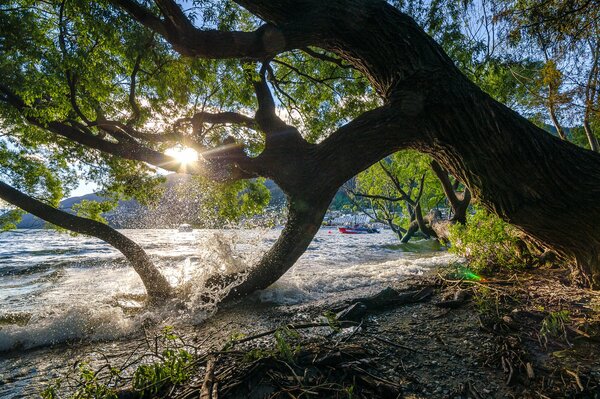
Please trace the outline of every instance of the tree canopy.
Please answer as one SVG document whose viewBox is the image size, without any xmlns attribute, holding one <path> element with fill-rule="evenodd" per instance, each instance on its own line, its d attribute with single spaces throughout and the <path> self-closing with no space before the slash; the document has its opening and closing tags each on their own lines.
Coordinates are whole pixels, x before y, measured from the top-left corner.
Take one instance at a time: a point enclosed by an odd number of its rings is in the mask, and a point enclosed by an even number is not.
<svg viewBox="0 0 600 399">
<path fill-rule="evenodd" d="M 1 173 L 11 185 L 54 204 L 82 177 L 97 182 L 116 198 L 134 198 L 151 202 L 158 188 L 157 168 L 191 174 L 213 182 L 244 181 L 228 192 L 236 198 L 264 201 L 251 178 L 271 178 L 287 193 L 290 211 L 287 224 L 279 240 L 247 278 L 239 292 L 263 287 L 288 269 L 309 244 L 332 197 L 343 182 L 399 149 L 411 148 L 426 153 L 471 190 L 484 206 L 589 272 L 600 266 L 600 237 L 592 231 L 597 216 L 598 171 L 599 156 L 557 140 L 497 101 L 522 111 L 532 104 L 532 82 L 537 85 L 552 120 L 553 105 L 564 106 L 561 68 L 569 65 L 568 59 L 521 57 L 519 48 L 528 44 L 513 32 L 525 32 L 533 43 L 536 39 L 528 21 L 538 13 L 527 2 L 381 1 L 252 0 L 176 2 L 172 0 L 143 1 L 21 0 L 0 5 L 0 119 L 2 123 Z M 574 29 L 551 24 L 556 15 L 575 15 L 574 9 L 561 2 L 550 2 L 556 13 L 545 16 L 540 24 L 556 44 L 593 20 L 598 8 L 581 3 L 588 17 L 567 19 Z M 586 133 L 592 132 L 598 79 L 592 77 L 585 105 L 591 104 Z M 167 153 L 173 147 L 192 148 L 200 154 L 198 161 L 183 161 Z M 590 245 L 582 246 L 575 229 L 590 230 Z M 572 208 L 560 218 L 553 217 L 567 202 Z"/>
</svg>

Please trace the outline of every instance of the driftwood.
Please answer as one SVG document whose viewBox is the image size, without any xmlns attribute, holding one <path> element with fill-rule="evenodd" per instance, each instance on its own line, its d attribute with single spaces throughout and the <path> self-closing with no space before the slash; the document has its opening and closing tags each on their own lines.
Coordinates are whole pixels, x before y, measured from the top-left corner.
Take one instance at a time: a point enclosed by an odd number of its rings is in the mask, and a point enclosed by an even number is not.
<svg viewBox="0 0 600 399">
<path fill-rule="evenodd" d="M 204 381 L 202 385 L 200 395 L 200 399 L 217 399 L 217 391 L 215 381 L 214 371 L 216 362 L 214 358 L 211 358 L 207 363 Z"/>
<path fill-rule="evenodd" d="M 341 321 L 357 321 L 361 319 L 370 312 L 383 310 L 424 301 L 430 298 L 434 291 L 433 286 L 426 286 L 423 288 L 416 290 L 399 291 L 390 287 L 386 288 L 372 296 L 354 299 L 341 307 L 335 308 L 336 314 L 336 320 Z"/>
</svg>

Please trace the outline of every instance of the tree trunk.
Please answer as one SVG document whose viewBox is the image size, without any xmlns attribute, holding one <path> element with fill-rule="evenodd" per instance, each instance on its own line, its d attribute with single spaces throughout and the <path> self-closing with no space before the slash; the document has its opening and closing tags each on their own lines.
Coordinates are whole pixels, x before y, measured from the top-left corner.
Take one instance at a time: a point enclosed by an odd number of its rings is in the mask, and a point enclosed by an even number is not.
<svg viewBox="0 0 600 399">
<path fill-rule="evenodd" d="M 584 120 L 583 125 L 586 136 L 590 145 L 591 150 L 596 152 L 600 152 L 600 146 L 597 138 L 594 134 L 591 127 L 587 114 Z"/>
<path fill-rule="evenodd" d="M 600 155 L 554 137 L 481 91 L 458 70 L 441 48 L 410 18 L 384 2 L 363 0 L 337 1 L 296 1 L 237 0 L 240 4 L 275 26 L 281 26 L 283 36 L 288 34 L 290 42 L 301 36 L 305 45 L 317 46 L 333 52 L 364 74 L 384 100 L 382 107 L 364 114 L 337 131 L 318 145 L 318 151 L 322 153 L 321 179 L 338 185 L 387 155 L 404 148 L 413 148 L 427 153 L 466 185 L 483 206 L 561 256 L 576 263 L 587 275 L 591 283 L 600 284 Z"/>
<path fill-rule="evenodd" d="M 125 8 L 139 21 L 171 42 L 175 50 L 187 56 L 205 58 L 240 58 L 264 61 L 288 50 L 316 47 L 332 52 L 364 75 L 383 100 L 383 105 L 358 117 L 340 128 L 318 144 L 310 145 L 295 133 L 295 144 L 288 146 L 289 139 L 272 134 L 276 141 L 267 139 L 263 155 L 244 161 L 239 169 L 266 176 L 271 177 L 288 193 L 298 190 L 308 192 L 324 187 L 334 190 L 350 178 L 386 156 L 401 149 L 412 148 L 428 154 L 450 173 L 464 183 L 484 207 L 498 215 L 565 259 L 575 261 L 593 283 L 600 284 L 600 154 L 579 148 L 547 133 L 483 92 L 463 75 L 439 46 L 412 19 L 384 1 L 368 0 L 234 0 L 240 5 L 268 23 L 254 32 L 226 32 L 197 30 L 176 5 L 168 0 L 157 0 L 169 18 L 152 17 L 138 2 L 112 1 Z M 247 287 L 260 287 L 273 278 L 264 277 L 270 267 L 278 277 L 299 256 L 317 230 L 326 205 L 318 202 L 317 211 L 306 212 L 293 203 L 289 224 L 275 246 L 260 264 L 266 269 L 251 272 Z"/>
<path fill-rule="evenodd" d="M 558 135 L 561 139 L 566 141 L 567 139 L 566 135 L 564 132 L 564 130 L 561 125 L 556 114 L 555 108 L 553 104 L 550 104 L 548 108 L 549 108 L 549 113 Z"/>
<path fill-rule="evenodd" d="M 357 147 L 356 139 L 362 144 L 363 156 L 346 169 L 353 174 L 379 159 L 402 148 L 411 147 L 427 153 L 467 186 L 475 198 L 487 208 L 564 258 L 575 262 L 588 277 L 590 283 L 600 286 L 600 155 L 554 137 L 484 93 L 457 69 L 439 46 L 410 19 L 384 2 L 357 1 L 350 2 L 327 2 L 328 16 L 334 20 L 328 32 L 330 39 L 322 46 L 336 53 L 363 72 L 386 101 L 386 105 L 372 113 L 372 123 L 387 124 L 387 130 L 378 126 L 368 133 L 362 132 L 341 134 L 329 137 L 321 144 L 328 148 L 336 147 L 338 152 Z M 338 165 L 347 161 L 337 159 Z M 357 152 L 347 151 L 355 157 Z"/>
<path fill-rule="evenodd" d="M 456 193 L 459 183 L 458 179 L 456 179 L 454 187 L 451 183 L 447 171 L 442 168 L 436 161 L 431 161 L 431 167 L 441 184 L 446 197 L 452 209 L 453 215 L 449 222 L 454 223 L 458 223 L 465 224 L 467 212 L 471 199 L 471 195 L 470 191 L 466 186 L 462 195 Z"/>
<path fill-rule="evenodd" d="M 407 231 L 401 239 L 401 243 L 408 243 L 410 240 L 419 229 L 418 221 L 414 220 L 409 224 Z"/>
<path fill-rule="evenodd" d="M 334 191 L 329 194 L 320 195 L 317 199 L 294 197 L 289 198 L 289 209 L 287 222 L 277 241 L 255 266 L 251 269 L 242 283 L 231 290 L 226 299 L 230 299 L 247 295 L 257 290 L 265 289 L 279 279 L 297 260 L 305 251 L 318 231 L 326 211 L 336 191 Z"/>
<path fill-rule="evenodd" d="M 155 266 L 142 248 L 127 237 L 105 224 L 89 219 L 79 217 L 57 209 L 33 198 L 0 181 L 0 198 L 42 219 L 60 227 L 74 232 L 91 236 L 101 239 L 116 248 L 125 256 L 141 279 L 145 287 L 150 300 L 156 300 L 167 297 L 171 294 L 172 288 L 168 282 Z"/>
</svg>

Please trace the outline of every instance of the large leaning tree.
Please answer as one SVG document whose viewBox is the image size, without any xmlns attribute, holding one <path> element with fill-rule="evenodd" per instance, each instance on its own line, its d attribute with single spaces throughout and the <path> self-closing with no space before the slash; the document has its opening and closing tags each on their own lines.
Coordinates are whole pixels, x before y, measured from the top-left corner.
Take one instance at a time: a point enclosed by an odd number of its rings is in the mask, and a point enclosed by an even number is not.
<svg viewBox="0 0 600 399">
<path fill-rule="evenodd" d="M 600 285 L 600 156 L 552 136 L 492 98 L 463 75 L 443 49 L 414 20 L 383 0 L 249 0 L 179 3 L 172 0 L 87 2 L 79 0 L 11 1 L 2 8 L 0 52 L 0 97 L 2 121 L 15 146 L 43 146 L 48 152 L 68 151 L 94 165 L 122 170 L 125 164 L 151 166 L 198 175 L 220 182 L 263 177 L 273 179 L 288 196 L 289 218 L 278 240 L 229 295 L 238 296 L 269 286 L 290 268 L 311 242 L 335 193 L 345 181 L 390 154 L 407 147 L 427 154 L 449 173 L 462 182 L 485 208 L 516 226 L 534 240 L 576 265 L 590 283 Z M 200 155 L 199 161 L 183 165 L 164 151 L 173 146 L 193 147 Z M 295 98 L 304 95 L 317 100 L 309 105 L 327 117 L 311 119 Z M 227 284 L 227 278 L 213 278 L 210 284 Z M 329 100 L 317 101 L 325 90 L 330 90 Z M 286 105 L 289 112 L 282 116 L 281 107 Z"/>
</svg>

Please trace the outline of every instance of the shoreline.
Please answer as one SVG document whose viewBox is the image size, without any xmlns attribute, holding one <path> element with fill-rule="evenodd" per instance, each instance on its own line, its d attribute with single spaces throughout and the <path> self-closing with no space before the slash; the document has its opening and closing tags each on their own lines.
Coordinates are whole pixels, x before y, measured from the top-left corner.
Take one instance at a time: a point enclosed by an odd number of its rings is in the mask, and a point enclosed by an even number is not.
<svg viewBox="0 0 600 399">
<path fill-rule="evenodd" d="M 382 308 L 351 315 L 349 320 L 332 320 L 332 315 L 347 309 L 352 299 L 294 306 L 247 303 L 233 303 L 225 306 L 200 326 L 174 332 L 194 351 L 194 370 L 188 382 L 172 386 L 160 396 L 179 399 L 199 396 L 209 380 L 210 390 L 222 398 L 247 397 L 251 398 L 300 396 L 370 398 L 485 398 L 508 397 L 531 398 L 596 398 L 600 388 L 600 293 L 566 286 L 561 282 L 562 273 L 547 269 L 524 273 L 520 276 L 505 276 L 486 281 L 454 280 L 437 276 L 438 270 L 433 270 L 426 276 L 413 277 L 392 287 L 399 295 L 427 288 L 431 295 L 412 303 L 389 303 Z M 568 317 L 551 332 L 548 320 L 560 312 L 568 312 Z M 130 390 L 120 389 L 119 397 L 133 397 Z M 285 356 L 280 335 L 285 330 L 283 341 L 290 352 Z M 570 301 L 557 301 L 568 292 Z"/>
</svg>

